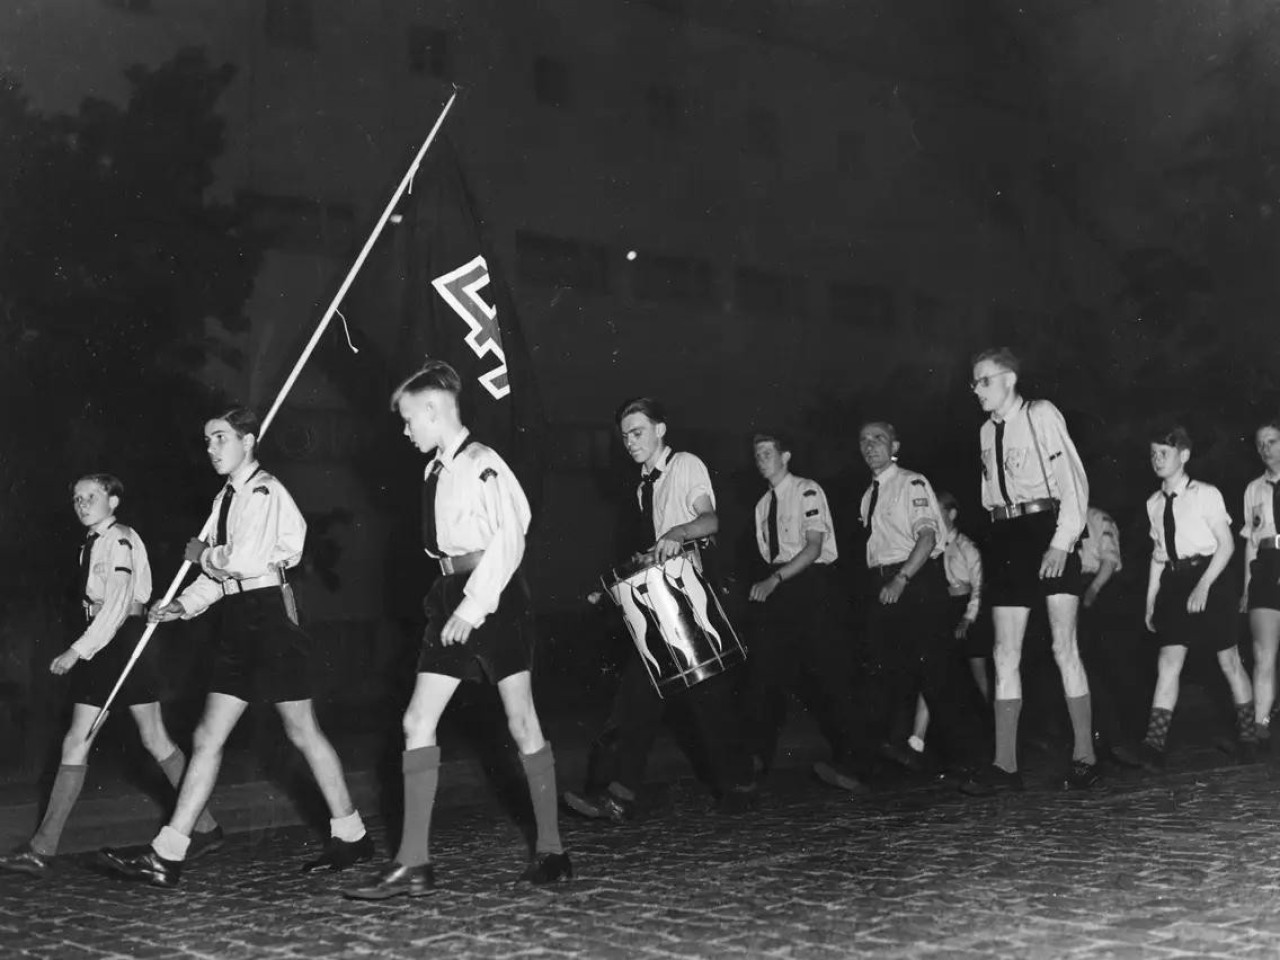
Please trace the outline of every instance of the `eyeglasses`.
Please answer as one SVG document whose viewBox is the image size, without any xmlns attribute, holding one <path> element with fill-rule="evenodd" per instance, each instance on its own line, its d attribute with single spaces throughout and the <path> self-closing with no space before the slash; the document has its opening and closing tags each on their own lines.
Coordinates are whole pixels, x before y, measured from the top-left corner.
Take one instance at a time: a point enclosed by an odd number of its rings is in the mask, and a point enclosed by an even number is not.
<svg viewBox="0 0 1280 960">
<path fill-rule="evenodd" d="M 1013 372 L 1008 370 L 1004 370 L 973 379 L 969 383 L 970 389 L 975 389 L 979 387 L 985 388 L 989 387 L 994 379 L 998 377 Z"/>
</svg>

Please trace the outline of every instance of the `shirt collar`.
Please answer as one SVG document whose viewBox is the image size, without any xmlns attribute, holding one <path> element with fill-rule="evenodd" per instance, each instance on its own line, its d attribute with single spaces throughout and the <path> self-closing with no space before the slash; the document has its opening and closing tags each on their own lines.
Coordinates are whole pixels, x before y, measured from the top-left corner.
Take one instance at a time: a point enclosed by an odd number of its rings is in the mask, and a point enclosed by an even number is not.
<svg viewBox="0 0 1280 960">
<path fill-rule="evenodd" d="M 1192 478 L 1188 475 L 1184 474 L 1180 483 L 1175 487 L 1167 490 L 1162 483 L 1161 492 L 1180 495 L 1186 491 L 1193 482 Z"/>
<path fill-rule="evenodd" d="M 1025 398 L 1019 397 L 1017 402 L 1008 415 L 1002 418 L 993 413 L 990 416 L 990 420 L 994 423 L 998 423 L 1003 422 L 1007 424 L 1015 418 L 1017 414 L 1025 408 L 1027 403 Z"/>
<path fill-rule="evenodd" d="M 650 468 L 642 468 L 641 473 L 641 477 L 646 477 L 654 470 L 664 470 L 667 466 L 674 452 L 671 447 L 667 446 L 664 449 L 657 462 Z"/>
<path fill-rule="evenodd" d="M 228 482 L 235 490 L 239 491 L 260 468 L 259 463 L 255 460 L 250 460 L 240 465 L 228 478 Z"/>
<path fill-rule="evenodd" d="M 882 484 L 896 476 L 899 469 L 897 462 L 891 462 L 883 471 L 878 474 L 873 474 L 871 479 L 873 483 L 878 482 Z"/>
<path fill-rule="evenodd" d="M 464 427 L 447 448 L 437 447 L 436 454 L 426 468 L 428 473 L 433 464 L 438 461 L 442 468 L 449 468 L 469 436 L 469 429 Z"/>
<path fill-rule="evenodd" d="M 86 534 L 86 538 L 91 535 L 101 536 L 118 522 L 114 515 L 107 518 L 90 528 Z"/>
<path fill-rule="evenodd" d="M 780 494 L 796 482 L 796 476 L 788 472 L 780 482 L 775 486 L 771 486 L 770 490 L 776 493 Z"/>
</svg>

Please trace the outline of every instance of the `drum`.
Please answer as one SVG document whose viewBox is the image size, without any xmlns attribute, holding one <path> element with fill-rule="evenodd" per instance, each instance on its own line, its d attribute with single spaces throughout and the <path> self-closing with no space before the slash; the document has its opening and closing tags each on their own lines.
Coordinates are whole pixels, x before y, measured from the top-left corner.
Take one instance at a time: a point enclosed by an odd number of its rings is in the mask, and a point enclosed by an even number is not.
<svg viewBox="0 0 1280 960">
<path fill-rule="evenodd" d="M 714 592 L 688 553 L 660 563 L 649 557 L 611 571 L 610 577 L 603 580 L 605 589 L 622 611 L 623 619 L 659 697 L 689 688 L 746 660 L 746 653 Z"/>
</svg>

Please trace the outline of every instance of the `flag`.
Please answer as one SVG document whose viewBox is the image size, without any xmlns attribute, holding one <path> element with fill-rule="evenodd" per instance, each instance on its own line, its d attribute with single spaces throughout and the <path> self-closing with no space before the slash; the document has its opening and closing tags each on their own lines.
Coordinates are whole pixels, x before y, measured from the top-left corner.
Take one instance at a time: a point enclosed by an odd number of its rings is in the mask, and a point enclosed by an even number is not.
<svg viewBox="0 0 1280 960">
<path fill-rule="evenodd" d="M 516 473 L 532 503 L 539 499 L 544 417 L 528 349 L 514 304 L 457 155 L 446 137 L 437 138 L 351 294 L 353 326 L 373 341 L 374 364 L 382 368 L 382 408 L 391 389 L 420 368 L 428 358 L 444 360 L 457 370 L 463 382 L 461 402 L 463 420 L 477 439 L 496 449 Z M 368 367 L 357 358 L 349 367 Z"/>
</svg>

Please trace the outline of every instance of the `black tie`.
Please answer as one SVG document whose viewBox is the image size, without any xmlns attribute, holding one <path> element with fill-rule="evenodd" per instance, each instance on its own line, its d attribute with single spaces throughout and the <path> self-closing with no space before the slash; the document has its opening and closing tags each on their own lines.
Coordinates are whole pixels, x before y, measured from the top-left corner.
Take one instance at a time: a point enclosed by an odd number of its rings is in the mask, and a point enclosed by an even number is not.
<svg viewBox="0 0 1280 960">
<path fill-rule="evenodd" d="M 778 516 L 778 499 L 775 491 L 771 491 L 767 522 L 768 526 L 767 533 L 768 538 L 769 558 L 770 562 L 775 562 L 780 552 L 779 539 Z"/>
<path fill-rule="evenodd" d="M 422 491 L 422 535 L 424 548 L 433 557 L 437 558 L 441 556 L 437 533 L 435 505 L 439 474 L 443 463 L 437 459 L 431 465 Z"/>
<path fill-rule="evenodd" d="M 654 485 L 663 473 L 660 469 L 654 469 L 648 475 L 641 478 L 641 513 L 649 521 L 649 526 L 645 532 L 646 538 L 652 530 L 656 534 L 656 526 L 654 518 Z"/>
<path fill-rule="evenodd" d="M 92 602 L 88 595 L 87 588 L 92 565 L 92 554 L 94 545 L 99 537 L 99 533 L 90 533 L 87 538 L 82 548 L 80 563 L 80 591 L 85 602 Z"/>
<path fill-rule="evenodd" d="M 216 531 L 216 545 L 226 545 L 228 541 L 228 522 L 230 507 L 235 493 L 235 489 L 232 484 L 228 482 L 221 502 Z"/>
<path fill-rule="evenodd" d="M 1274 533 L 1280 536 L 1280 481 L 1267 481 L 1272 489 L 1272 524 Z"/>
<path fill-rule="evenodd" d="M 873 481 L 871 496 L 867 513 L 866 526 L 867 531 L 870 532 L 872 528 L 874 513 L 878 502 L 879 492 L 879 480 Z"/>
<path fill-rule="evenodd" d="M 998 420 L 995 424 L 995 453 L 998 484 L 1001 495 L 1007 505 L 1013 505 L 1007 489 L 1004 462 L 1004 434 L 1006 423 Z"/>
<path fill-rule="evenodd" d="M 1168 562 L 1176 563 L 1179 558 L 1176 546 L 1176 527 L 1174 515 L 1174 506 L 1173 502 L 1178 494 L 1172 493 L 1165 493 L 1165 504 L 1163 518 L 1164 537 Z"/>
</svg>

